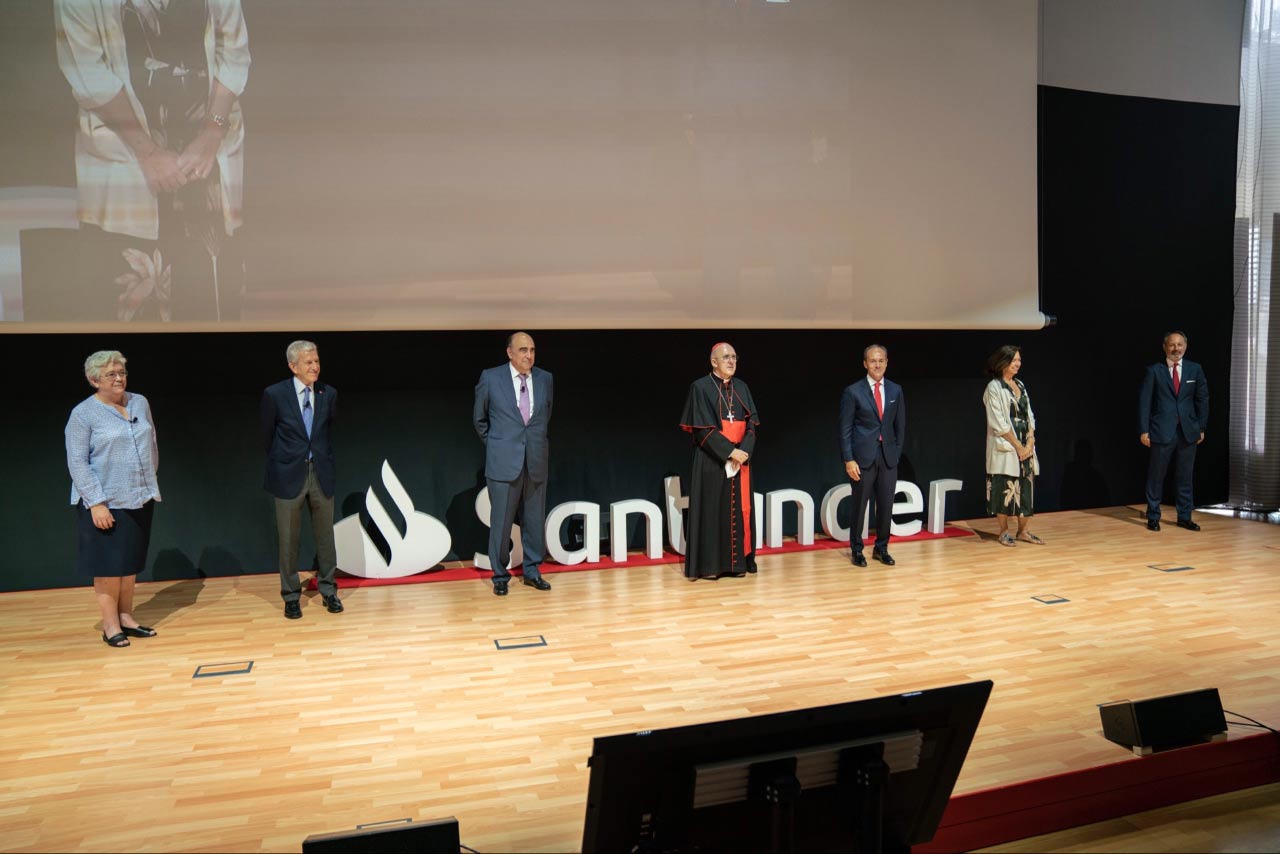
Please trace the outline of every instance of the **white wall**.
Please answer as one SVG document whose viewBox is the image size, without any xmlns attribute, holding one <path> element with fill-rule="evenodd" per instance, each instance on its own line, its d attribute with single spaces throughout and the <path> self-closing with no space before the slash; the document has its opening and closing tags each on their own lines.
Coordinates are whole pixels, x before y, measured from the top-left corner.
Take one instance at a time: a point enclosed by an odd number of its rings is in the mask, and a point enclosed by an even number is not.
<svg viewBox="0 0 1280 854">
<path fill-rule="evenodd" d="M 1245 0 L 1041 0 L 1041 59 L 1040 82 L 1044 85 L 1114 94 L 1232 105 L 1239 104 L 1240 47 Z"/>
</svg>

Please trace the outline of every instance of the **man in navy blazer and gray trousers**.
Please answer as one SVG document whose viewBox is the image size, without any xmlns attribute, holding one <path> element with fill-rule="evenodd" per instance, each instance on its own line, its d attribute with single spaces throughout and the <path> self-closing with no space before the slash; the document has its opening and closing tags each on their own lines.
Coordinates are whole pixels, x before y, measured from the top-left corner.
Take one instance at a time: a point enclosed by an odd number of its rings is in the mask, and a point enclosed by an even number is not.
<svg viewBox="0 0 1280 854">
<path fill-rule="evenodd" d="M 265 489 L 273 495 L 278 535 L 278 558 L 285 618 L 301 618 L 301 586 L 297 569 L 302 508 L 309 507 L 318 560 L 318 587 L 327 610 L 333 614 L 344 611 L 335 584 L 336 552 L 333 529 L 335 478 L 335 456 L 330 434 L 336 406 L 336 389 L 318 382 L 320 363 L 315 343 L 297 340 L 288 346 L 285 357 L 293 377 L 265 388 L 260 405 L 261 436 L 266 454 Z"/>
<path fill-rule="evenodd" d="M 1163 343 L 1166 359 L 1147 368 L 1140 390 L 1139 415 L 1140 442 L 1151 449 L 1146 487 L 1148 529 L 1159 532 L 1163 486 L 1169 464 L 1173 460 L 1175 473 L 1177 526 L 1194 531 L 1201 529 L 1190 517 L 1194 506 L 1192 484 L 1196 447 L 1204 440 L 1209 408 L 1207 381 L 1200 365 L 1184 359 L 1188 340 L 1180 330 L 1165 334 Z"/>
<path fill-rule="evenodd" d="M 507 338 L 508 363 L 483 371 L 476 387 L 472 422 L 485 447 L 485 474 L 491 507 L 488 552 L 495 596 L 507 596 L 509 580 L 510 534 L 519 508 L 523 553 L 523 583 L 541 591 L 552 587 L 540 574 L 545 545 L 544 523 L 549 450 L 548 431 L 553 402 L 553 375 L 534 366 L 536 350 L 532 337 L 519 331 Z"/>
<path fill-rule="evenodd" d="M 854 511 L 851 524 L 852 564 L 861 567 L 867 566 L 863 551 L 862 528 L 870 497 L 874 494 L 876 501 L 876 539 L 872 556 L 888 566 L 897 563 L 888 553 L 893 502 L 896 492 L 897 468 L 905 435 L 905 402 L 901 386 L 883 378 L 887 367 L 887 348 L 874 343 L 864 349 L 863 365 L 867 372 L 866 378 L 845 388 L 841 399 L 839 422 L 841 450 L 847 474 L 853 480 L 852 493 Z"/>
</svg>

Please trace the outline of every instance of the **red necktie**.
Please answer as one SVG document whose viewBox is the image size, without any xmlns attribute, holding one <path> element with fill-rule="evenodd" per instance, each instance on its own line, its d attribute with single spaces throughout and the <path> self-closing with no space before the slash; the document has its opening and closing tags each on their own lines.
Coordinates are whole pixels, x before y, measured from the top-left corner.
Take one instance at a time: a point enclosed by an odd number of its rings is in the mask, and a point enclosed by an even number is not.
<svg viewBox="0 0 1280 854">
<path fill-rule="evenodd" d="M 883 420 L 883 402 L 880 390 L 880 382 L 875 382 L 873 390 L 875 402 L 880 419 Z M 882 442 L 883 440 L 882 432 L 878 437 L 878 441 Z"/>
<path fill-rule="evenodd" d="M 1172 380 L 1175 397 L 1179 392 L 1180 387 L 1179 366 L 1180 363 L 1175 363 L 1173 366 Z"/>
</svg>

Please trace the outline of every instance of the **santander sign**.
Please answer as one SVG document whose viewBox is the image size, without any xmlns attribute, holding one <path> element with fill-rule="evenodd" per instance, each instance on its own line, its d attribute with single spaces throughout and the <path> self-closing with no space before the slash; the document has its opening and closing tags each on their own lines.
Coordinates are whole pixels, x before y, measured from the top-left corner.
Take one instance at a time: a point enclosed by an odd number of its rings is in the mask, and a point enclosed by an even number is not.
<svg viewBox="0 0 1280 854">
<path fill-rule="evenodd" d="M 438 565 L 451 551 L 452 538 L 445 524 L 417 509 L 387 460 L 380 468 L 384 487 L 406 524 L 403 535 L 372 488 L 366 490 L 365 505 L 374 526 L 390 546 L 390 561 L 379 550 L 355 513 L 334 524 L 338 564 L 345 573 L 366 578 L 396 578 L 417 574 Z M 663 555 L 663 528 L 674 552 L 684 555 L 683 514 L 689 499 L 681 494 L 681 478 L 674 476 L 664 479 L 664 508 L 644 499 L 623 499 L 609 504 L 609 558 L 616 563 L 627 562 L 627 517 L 640 516 L 645 528 L 644 556 L 653 560 Z M 557 505 L 547 513 L 545 522 L 548 559 L 565 566 L 601 560 L 602 507 L 595 502 L 571 501 Z M 799 489 L 781 489 L 753 495 L 758 525 L 755 533 L 756 547 L 781 547 L 784 509 L 793 504 L 797 514 L 797 541 L 804 546 L 814 543 L 815 504 L 812 496 Z M 851 493 L 851 483 L 830 487 L 816 509 L 823 533 L 838 541 L 849 541 L 850 530 L 837 524 L 838 507 Z M 927 530 L 938 535 L 945 527 L 945 495 L 962 488 L 962 480 L 942 479 L 929 483 Z M 925 513 L 926 505 L 920 487 L 909 481 L 899 481 L 893 515 Z M 569 550 L 559 536 L 564 523 L 575 516 L 583 519 L 584 545 Z M 891 535 L 902 537 L 920 533 L 924 522 L 892 522 Z M 490 507 L 487 489 L 482 489 L 474 503 L 478 518 L 487 525 Z M 510 567 L 518 566 L 522 559 L 520 528 L 513 526 Z M 476 568 L 491 569 L 487 556 L 476 552 L 472 558 Z M 861 519 L 865 537 L 868 518 Z"/>
</svg>

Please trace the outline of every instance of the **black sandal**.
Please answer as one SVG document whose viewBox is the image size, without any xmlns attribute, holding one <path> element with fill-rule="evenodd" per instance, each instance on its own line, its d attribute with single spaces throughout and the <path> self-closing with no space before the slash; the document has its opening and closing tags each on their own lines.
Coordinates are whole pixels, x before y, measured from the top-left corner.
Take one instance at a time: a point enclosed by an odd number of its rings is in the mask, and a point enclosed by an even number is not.
<svg viewBox="0 0 1280 854">
<path fill-rule="evenodd" d="M 122 648 L 130 646 L 130 642 L 123 631 L 109 637 L 105 636 L 105 631 L 102 636 L 102 640 L 108 645 L 117 648 Z"/>
<path fill-rule="evenodd" d="M 143 638 L 149 638 L 157 635 L 156 629 L 140 625 L 136 627 L 130 627 L 122 626 L 122 633 L 130 637 Z"/>
</svg>

